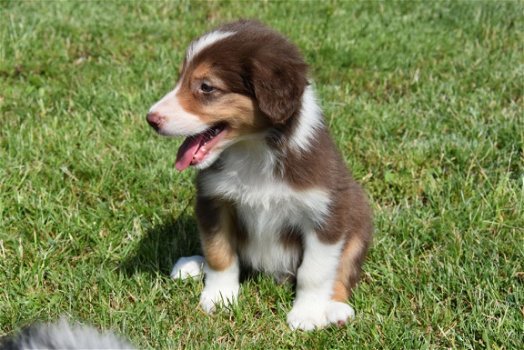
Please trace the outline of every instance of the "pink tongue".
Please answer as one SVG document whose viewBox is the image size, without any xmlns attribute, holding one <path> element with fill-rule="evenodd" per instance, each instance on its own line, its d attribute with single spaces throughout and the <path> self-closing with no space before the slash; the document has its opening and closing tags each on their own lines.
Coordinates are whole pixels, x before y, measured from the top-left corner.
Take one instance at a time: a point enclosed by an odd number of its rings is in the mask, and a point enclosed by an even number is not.
<svg viewBox="0 0 524 350">
<path fill-rule="evenodd" d="M 188 167 L 193 159 L 194 156 L 198 150 L 201 142 L 204 136 L 202 133 L 193 137 L 189 137 L 185 139 L 183 143 L 180 147 L 177 153 L 177 157 L 176 161 L 175 166 L 177 170 L 182 171 Z"/>
</svg>

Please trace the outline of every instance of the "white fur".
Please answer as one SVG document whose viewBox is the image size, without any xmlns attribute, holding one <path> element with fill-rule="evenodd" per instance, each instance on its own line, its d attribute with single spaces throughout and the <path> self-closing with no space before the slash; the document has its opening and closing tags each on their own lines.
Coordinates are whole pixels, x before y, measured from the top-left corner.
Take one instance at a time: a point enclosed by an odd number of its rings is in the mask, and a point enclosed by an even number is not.
<svg viewBox="0 0 524 350">
<path fill-rule="evenodd" d="M 203 256 L 191 256 L 189 257 L 180 257 L 174 266 L 170 275 L 174 279 L 179 279 L 184 280 L 190 278 L 198 277 L 202 275 L 205 261 Z"/>
<path fill-rule="evenodd" d="M 322 298 L 328 300 L 332 294 L 332 285 L 335 279 L 344 241 L 342 240 L 334 244 L 326 243 L 321 242 L 315 232 L 307 232 L 304 236 L 304 254 L 302 263 L 298 271 L 297 292 L 297 300 L 306 297 Z"/>
<path fill-rule="evenodd" d="M 276 159 L 272 150 L 261 140 L 250 139 L 244 142 L 239 142 L 223 151 L 221 160 L 222 165 L 220 170 L 208 171 L 202 179 L 202 191 L 204 195 L 217 196 L 230 199 L 241 205 L 260 206 L 265 210 L 269 210 L 283 204 L 288 204 L 290 209 L 295 210 L 294 215 L 305 209 L 313 215 L 312 220 L 317 223 L 327 212 L 329 201 L 328 193 L 321 189 L 312 189 L 303 191 L 295 190 L 283 181 L 277 179 L 273 176 Z M 288 219 L 301 222 L 300 218 L 295 219 L 291 217 Z"/>
<path fill-rule="evenodd" d="M 326 315 L 328 323 L 333 324 L 345 324 L 348 319 L 353 319 L 355 316 L 355 311 L 351 306 L 347 304 L 342 302 L 330 301 L 326 309 Z"/>
<path fill-rule="evenodd" d="M 186 58 L 187 62 L 189 62 L 200 52 L 205 48 L 223 39 L 235 34 L 235 32 L 214 31 L 204 35 L 192 43 L 189 47 L 187 51 Z"/>
<path fill-rule="evenodd" d="M 179 85 L 177 85 L 174 90 L 165 95 L 164 97 L 152 106 L 149 112 L 152 113 L 157 113 L 165 120 L 158 132 L 161 134 L 169 136 L 187 136 L 197 134 L 202 132 L 209 128 L 209 126 L 201 120 L 198 116 L 188 112 L 181 106 L 176 95 L 179 90 Z"/>
<path fill-rule="evenodd" d="M 239 280 L 240 270 L 238 260 L 236 259 L 225 271 L 216 271 L 210 268 L 206 264 L 205 269 L 205 286 L 200 297 L 200 305 L 205 312 L 211 313 L 215 310 L 217 305 L 223 305 L 227 306 L 235 303 L 239 292 Z"/>
<path fill-rule="evenodd" d="M 305 90 L 302 97 L 302 102 L 300 115 L 297 127 L 294 131 L 290 139 L 290 145 L 294 151 L 306 151 L 308 150 L 315 135 L 316 130 L 323 125 L 322 111 L 316 101 L 316 97 L 313 89 L 309 84 Z"/>
<path fill-rule="evenodd" d="M 273 170 L 275 159 L 271 150 L 262 140 L 258 141 L 252 139 L 245 142 L 240 142 L 230 147 L 223 152 L 222 159 L 223 165 L 220 170 L 209 171 L 201 178 L 202 191 L 204 195 L 215 196 L 229 199 L 234 201 L 240 219 L 245 227 L 249 237 L 247 245 L 240 253 L 242 260 L 248 262 L 253 268 L 277 275 L 283 274 L 292 274 L 297 270 L 300 257 L 300 251 L 284 247 L 279 240 L 279 236 L 283 229 L 289 227 L 295 227 L 303 231 L 310 231 L 315 224 L 321 223 L 328 212 L 330 200 L 328 193 L 320 188 L 298 191 L 273 176 Z"/>
<path fill-rule="evenodd" d="M 318 189 L 300 192 L 295 192 L 281 183 L 273 187 L 267 184 L 258 190 L 267 190 L 265 200 L 260 203 L 249 203 L 237 204 L 238 216 L 246 228 L 249 238 L 246 246 L 240 253 L 244 261 L 248 262 L 254 269 L 267 272 L 277 276 L 281 274 L 295 274 L 300 262 L 300 250 L 296 248 L 284 247 L 280 241 L 280 234 L 285 227 L 295 227 L 301 230 L 308 229 L 317 221 L 321 221 L 326 213 L 329 198 L 324 191 Z"/>
<path fill-rule="evenodd" d="M 319 240 L 315 232 L 310 232 L 305 234 L 304 239 L 304 255 L 302 263 L 297 274 L 297 295 L 292 308 L 288 315 L 287 320 L 289 326 L 293 329 L 311 330 L 324 327 L 331 323 L 346 322 L 346 320 L 354 314 L 353 309 L 346 304 L 333 301 L 331 299 L 332 292 L 341 253 L 343 245 L 343 241 L 332 244 L 324 243 Z"/>
<path fill-rule="evenodd" d="M 323 328 L 331 324 L 341 325 L 346 324 L 348 320 L 354 318 L 355 313 L 352 307 L 345 303 L 330 300 L 324 303 L 316 303 L 312 301 L 299 303 L 295 302 L 292 310 L 288 313 L 287 322 L 290 328 L 294 330 L 298 329 L 306 331 L 311 331 L 317 329 Z"/>
</svg>

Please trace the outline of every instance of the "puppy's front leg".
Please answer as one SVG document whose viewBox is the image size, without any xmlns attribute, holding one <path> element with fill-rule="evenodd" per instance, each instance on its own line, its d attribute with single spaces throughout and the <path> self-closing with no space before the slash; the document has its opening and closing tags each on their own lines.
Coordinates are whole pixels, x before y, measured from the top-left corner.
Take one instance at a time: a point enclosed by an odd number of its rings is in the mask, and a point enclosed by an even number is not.
<svg viewBox="0 0 524 350">
<path fill-rule="evenodd" d="M 325 243 L 319 240 L 316 232 L 308 232 L 304 237 L 304 253 L 302 263 L 297 272 L 297 283 L 296 298 L 292 308 L 287 317 L 288 326 L 293 329 L 311 330 L 324 327 L 331 323 L 345 322 L 348 318 L 353 317 L 354 311 L 348 304 L 332 300 L 333 288 L 335 282 L 343 246 L 343 239 L 336 243 Z"/>
<path fill-rule="evenodd" d="M 213 312 L 218 304 L 228 305 L 235 302 L 239 291 L 239 264 L 237 255 L 235 250 L 236 240 L 236 225 L 232 209 L 227 203 L 207 197 L 198 196 L 197 201 L 196 210 L 201 238 L 202 247 L 206 263 L 204 270 L 205 276 L 205 286 L 200 298 L 200 304 L 203 310 L 209 313 Z"/>
</svg>

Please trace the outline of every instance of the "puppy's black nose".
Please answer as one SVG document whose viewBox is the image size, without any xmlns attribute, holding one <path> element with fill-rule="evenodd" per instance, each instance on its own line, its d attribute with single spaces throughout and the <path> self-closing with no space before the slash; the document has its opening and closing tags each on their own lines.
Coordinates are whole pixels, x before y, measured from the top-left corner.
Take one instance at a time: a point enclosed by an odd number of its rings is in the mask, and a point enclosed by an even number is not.
<svg viewBox="0 0 524 350">
<path fill-rule="evenodd" d="M 158 113 L 154 112 L 150 112 L 149 114 L 148 112 L 146 119 L 150 126 L 157 130 L 160 128 L 163 119 Z"/>
</svg>

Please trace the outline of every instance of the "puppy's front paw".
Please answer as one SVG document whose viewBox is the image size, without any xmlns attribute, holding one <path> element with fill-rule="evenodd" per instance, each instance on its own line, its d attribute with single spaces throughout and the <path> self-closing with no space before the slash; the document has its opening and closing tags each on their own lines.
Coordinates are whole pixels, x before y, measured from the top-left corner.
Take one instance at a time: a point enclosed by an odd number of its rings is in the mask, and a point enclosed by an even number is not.
<svg viewBox="0 0 524 350">
<path fill-rule="evenodd" d="M 328 323 L 326 316 L 324 303 L 313 303 L 315 302 L 308 303 L 305 302 L 301 303 L 295 303 L 292 309 L 289 313 L 287 317 L 287 322 L 290 328 L 293 330 L 299 329 L 308 331 L 313 330 L 316 328 L 321 328 L 325 327 Z"/>
<path fill-rule="evenodd" d="M 193 278 L 201 276 L 203 272 L 203 268 L 205 261 L 202 256 L 192 256 L 188 257 L 180 257 L 174 266 L 170 275 L 174 279 L 179 279 L 183 280 L 189 278 Z"/>
<path fill-rule="evenodd" d="M 214 285 L 210 287 L 206 286 L 202 292 L 200 299 L 200 307 L 207 313 L 213 313 L 218 305 L 228 306 L 233 304 L 236 302 L 239 291 L 239 286 L 237 283 L 236 285 L 215 287 Z"/>
<path fill-rule="evenodd" d="M 294 330 L 298 329 L 308 331 L 323 328 L 330 324 L 344 325 L 349 319 L 354 318 L 354 311 L 352 307 L 342 302 L 329 301 L 327 302 L 307 302 L 295 303 L 295 304 L 287 317 L 287 322 L 290 328 Z"/>
</svg>

